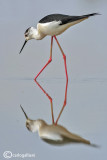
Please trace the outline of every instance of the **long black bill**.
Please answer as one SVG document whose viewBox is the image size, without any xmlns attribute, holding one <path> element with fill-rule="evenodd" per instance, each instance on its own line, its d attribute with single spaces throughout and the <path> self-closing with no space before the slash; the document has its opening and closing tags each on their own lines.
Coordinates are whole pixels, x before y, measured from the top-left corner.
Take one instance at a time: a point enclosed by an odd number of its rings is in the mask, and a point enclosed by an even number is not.
<svg viewBox="0 0 107 160">
<path fill-rule="evenodd" d="M 24 47 L 27 42 L 26 39 L 19 53 L 19 55 L 22 51 Z"/>
<path fill-rule="evenodd" d="M 20 106 L 26 118 L 27 120 L 28 118 L 28 117 L 21 105 Z"/>
</svg>

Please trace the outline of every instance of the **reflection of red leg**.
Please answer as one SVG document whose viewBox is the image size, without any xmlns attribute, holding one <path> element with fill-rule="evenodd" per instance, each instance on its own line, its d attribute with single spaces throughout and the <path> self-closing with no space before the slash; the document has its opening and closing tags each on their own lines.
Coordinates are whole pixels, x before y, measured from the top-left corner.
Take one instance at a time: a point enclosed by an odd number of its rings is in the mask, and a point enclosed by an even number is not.
<svg viewBox="0 0 107 160">
<path fill-rule="evenodd" d="M 52 118 L 52 122 L 54 125 L 54 121 L 53 108 L 53 104 L 52 99 L 48 94 L 41 86 L 35 79 L 35 81 L 36 83 L 42 91 L 43 91 L 50 101 L 51 107 L 51 112 Z"/>
<path fill-rule="evenodd" d="M 66 106 L 67 100 L 67 92 L 68 84 L 68 80 L 66 80 L 66 84 L 65 93 L 65 97 L 63 105 L 61 110 L 55 123 L 56 126 L 57 124 L 59 119 L 63 111 L 65 106 Z"/>
<path fill-rule="evenodd" d="M 53 104 L 52 99 L 49 95 L 42 87 L 39 83 L 35 80 L 36 83 L 42 91 L 43 91 L 50 101 L 51 107 L 52 123 L 54 124 L 54 119 L 53 108 Z M 65 94 L 64 102 L 61 110 L 55 123 L 56 126 L 57 124 L 59 119 L 66 105 L 67 101 L 67 90 L 68 86 L 68 82 L 66 79 L 66 83 Z"/>
<path fill-rule="evenodd" d="M 68 80 L 67 67 L 66 62 L 66 56 L 63 51 L 55 35 L 54 37 L 58 45 L 63 56 L 65 69 L 66 77 L 67 82 Z"/>
<path fill-rule="evenodd" d="M 46 64 L 37 75 L 34 79 L 35 81 L 36 79 L 40 74 L 47 66 L 52 60 L 52 51 L 53 39 L 53 35 L 51 38 L 51 44 L 50 53 L 50 57 L 47 63 Z"/>
</svg>

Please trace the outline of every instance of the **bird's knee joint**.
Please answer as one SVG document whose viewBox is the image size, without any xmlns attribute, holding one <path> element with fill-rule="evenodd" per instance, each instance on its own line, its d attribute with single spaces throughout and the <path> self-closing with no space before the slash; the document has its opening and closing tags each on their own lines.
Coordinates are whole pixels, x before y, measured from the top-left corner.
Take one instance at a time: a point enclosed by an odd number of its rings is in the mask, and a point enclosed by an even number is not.
<svg viewBox="0 0 107 160">
<path fill-rule="evenodd" d="M 52 103 L 52 98 L 49 98 L 51 103 Z"/>
<path fill-rule="evenodd" d="M 50 63 L 52 60 L 52 58 L 49 58 L 48 62 Z"/>
<path fill-rule="evenodd" d="M 63 57 L 65 61 L 66 59 L 66 55 L 64 53 Z"/>
<path fill-rule="evenodd" d="M 66 105 L 66 101 L 64 101 L 64 108 Z"/>
</svg>

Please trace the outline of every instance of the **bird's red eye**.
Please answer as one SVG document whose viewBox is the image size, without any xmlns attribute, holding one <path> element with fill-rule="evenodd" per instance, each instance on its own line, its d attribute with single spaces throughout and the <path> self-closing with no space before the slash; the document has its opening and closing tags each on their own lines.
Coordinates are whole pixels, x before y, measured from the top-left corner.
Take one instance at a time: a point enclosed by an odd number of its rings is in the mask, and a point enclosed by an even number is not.
<svg viewBox="0 0 107 160">
<path fill-rule="evenodd" d="M 27 37 L 27 34 L 25 34 L 25 37 Z"/>
</svg>

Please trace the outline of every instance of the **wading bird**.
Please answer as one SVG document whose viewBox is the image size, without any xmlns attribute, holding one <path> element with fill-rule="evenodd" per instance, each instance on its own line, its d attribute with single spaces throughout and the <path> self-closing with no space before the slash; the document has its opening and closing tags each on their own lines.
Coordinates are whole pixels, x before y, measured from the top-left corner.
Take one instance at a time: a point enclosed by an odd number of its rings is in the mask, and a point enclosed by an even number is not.
<svg viewBox="0 0 107 160">
<path fill-rule="evenodd" d="M 28 130 L 32 132 L 37 132 L 38 130 L 38 133 L 41 139 L 46 142 L 50 144 L 57 145 L 62 145 L 72 143 L 83 143 L 88 145 L 92 145 L 89 141 L 77 135 L 72 133 L 66 129 L 66 128 L 61 125 L 57 124 L 58 125 L 52 124 L 48 124 L 43 120 L 42 119 L 34 120 L 29 119 L 27 115 L 21 105 L 20 106 L 26 118 L 26 126 Z"/>
<path fill-rule="evenodd" d="M 48 61 L 45 65 L 40 71 L 37 75 L 34 80 L 36 80 L 36 79 L 40 74 L 52 60 L 52 51 L 53 39 L 54 37 L 56 41 L 62 54 L 64 61 L 66 77 L 67 81 L 68 79 L 67 69 L 66 62 L 66 57 L 56 37 L 56 36 L 61 34 L 70 27 L 90 17 L 91 16 L 98 15 L 98 13 L 91 13 L 93 14 L 89 14 L 80 16 L 73 16 L 58 14 L 53 14 L 46 16 L 39 21 L 37 25 L 37 29 L 34 27 L 30 27 L 26 30 L 24 34 L 25 36 L 25 41 L 20 51 L 20 54 L 23 49 L 27 41 L 31 39 L 41 40 L 42 39 L 46 36 L 48 35 L 51 36 L 51 42 L 50 53 L 50 57 Z"/>
</svg>

